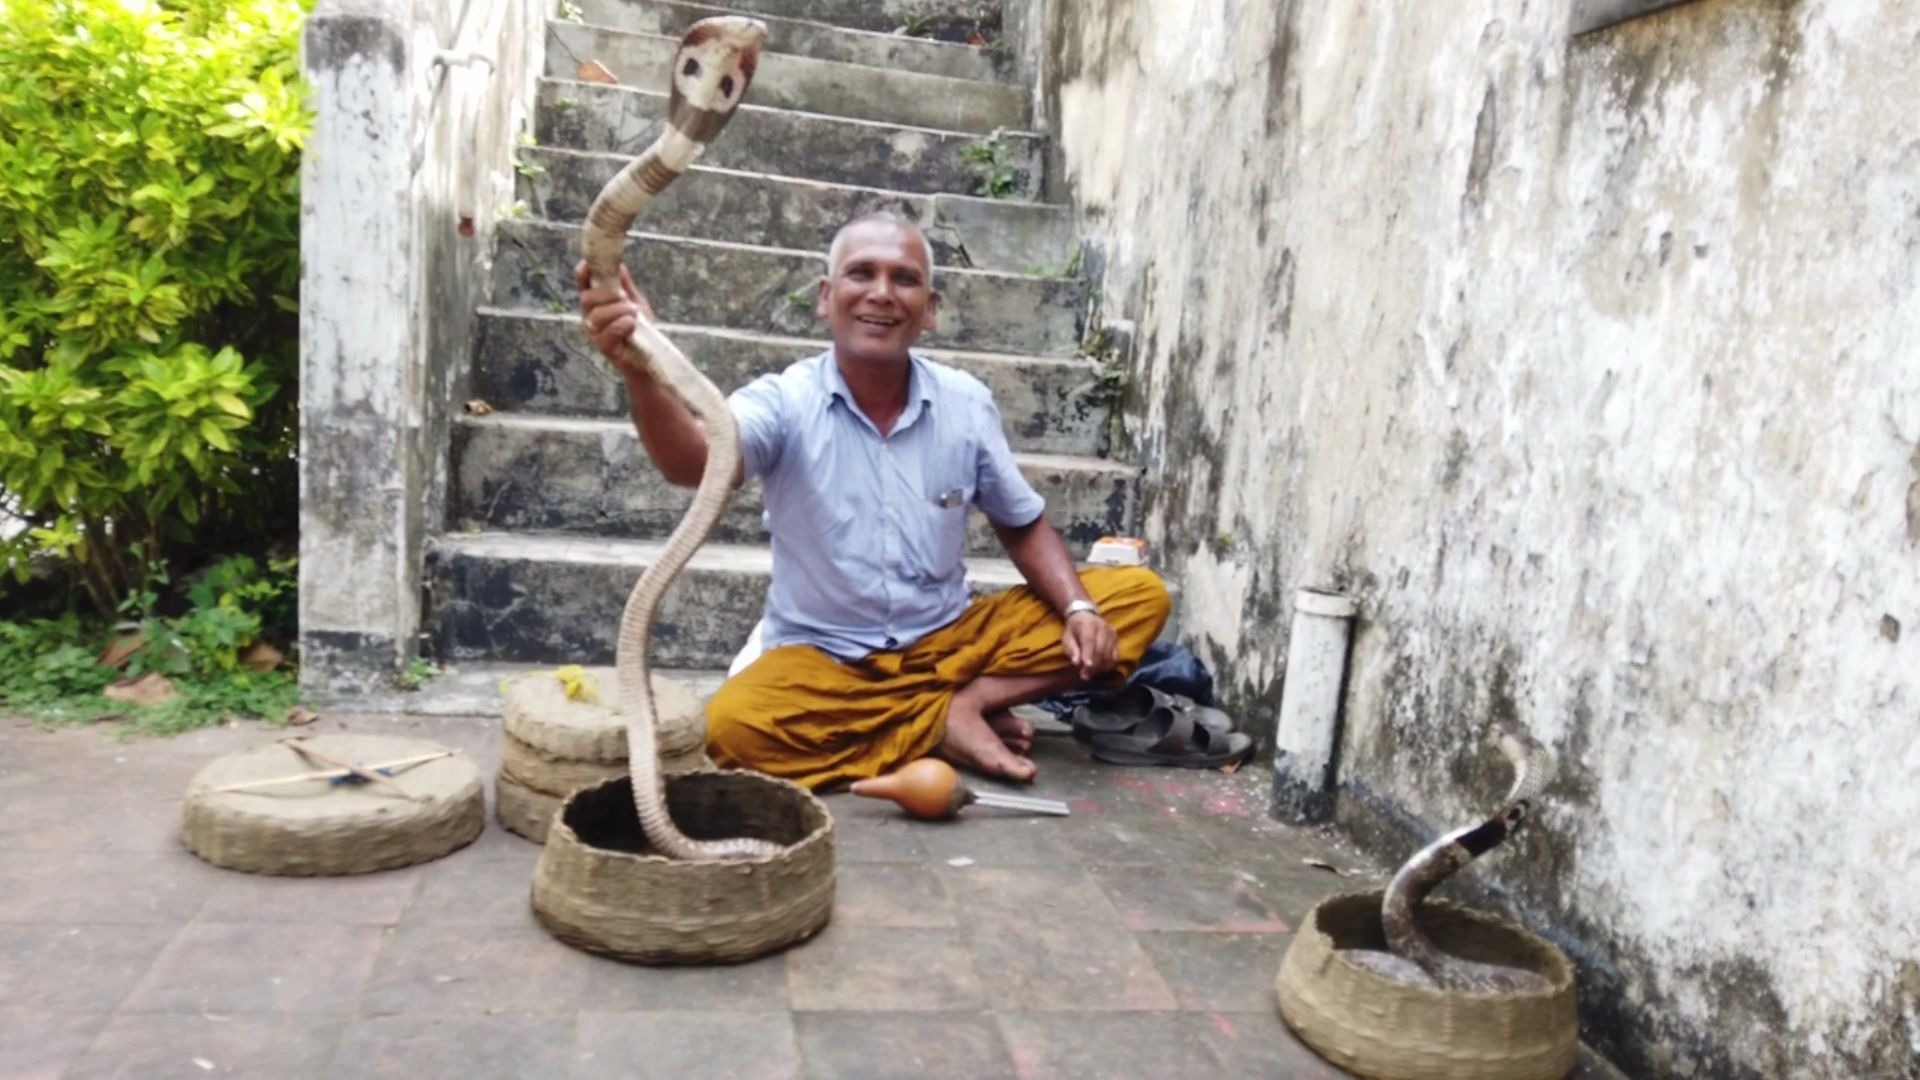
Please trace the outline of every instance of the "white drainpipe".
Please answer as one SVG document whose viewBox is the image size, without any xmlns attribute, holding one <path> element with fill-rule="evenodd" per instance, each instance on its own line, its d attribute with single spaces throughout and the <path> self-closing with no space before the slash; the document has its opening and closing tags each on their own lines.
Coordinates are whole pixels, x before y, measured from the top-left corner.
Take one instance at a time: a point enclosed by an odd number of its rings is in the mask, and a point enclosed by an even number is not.
<svg viewBox="0 0 1920 1080">
<path fill-rule="evenodd" d="M 1275 746 L 1274 816 L 1285 821 L 1314 822 L 1329 819 L 1333 808 L 1333 764 L 1339 738 L 1339 716 L 1352 622 L 1358 608 L 1351 597 L 1331 590 L 1306 587 L 1297 590 Z"/>
</svg>

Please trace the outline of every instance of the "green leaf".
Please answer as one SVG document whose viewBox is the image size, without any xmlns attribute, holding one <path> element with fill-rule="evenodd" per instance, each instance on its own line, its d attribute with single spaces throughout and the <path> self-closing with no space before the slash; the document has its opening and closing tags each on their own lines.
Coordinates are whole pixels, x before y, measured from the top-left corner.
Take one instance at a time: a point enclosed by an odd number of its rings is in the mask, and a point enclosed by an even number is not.
<svg viewBox="0 0 1920 1080">
<path fill-rule="evenodd" d="M 212 400 L 214 404 L 226 412 L 242 419 L 250 419 L 253 411 L 242 401 L 231 393 L 222 392 L 213 395 Z"/>
</svg>

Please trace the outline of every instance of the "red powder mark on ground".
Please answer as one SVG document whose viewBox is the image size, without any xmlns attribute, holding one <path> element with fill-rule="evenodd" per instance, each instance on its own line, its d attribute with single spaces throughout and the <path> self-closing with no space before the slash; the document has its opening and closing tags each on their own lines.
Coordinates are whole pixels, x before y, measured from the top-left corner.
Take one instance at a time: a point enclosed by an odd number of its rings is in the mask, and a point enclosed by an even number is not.
<svg viewBox="0 0 1920 1080">
<path fill-rule="evenodd" d="M 1213 814 L 1241 819 L 1251 819 L 1254 815 L 1238 792 L 1215 793 L 1207 799 L 1204 805 L 1206 810 Z"/>
<path fill-rule="evenodd" d="M 1117 775 L 1111 781 L 1111 786 L 1117 789 L 1148 795 L 1156 795 L 1160 792 L 1152 783 L 1142 778 L 1126 775 Z"/>
<path fill-rule="evenodd" d="M 1101 803 L 1096 799 L 1085 797 L 1077 797 L 1067 801 L 1069 809 L 1072 813 L 1087 814 L 1099 814 L 1102 809 Z"/>
<path fill-rule="evenodd" d="M 1217 1031 L 1227 1038 L 1236 1040 L 1240 1037 L 1237 1029 L 1227 1018 L 1215 1012 L 1212 1016 L 1213 1025 Z"/>
</svg>

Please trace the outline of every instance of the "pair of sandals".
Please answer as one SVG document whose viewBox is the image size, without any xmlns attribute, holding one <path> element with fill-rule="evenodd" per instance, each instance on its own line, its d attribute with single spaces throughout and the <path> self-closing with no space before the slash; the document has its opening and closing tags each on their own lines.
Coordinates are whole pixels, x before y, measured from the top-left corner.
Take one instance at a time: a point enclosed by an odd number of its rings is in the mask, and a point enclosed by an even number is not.
<svg viewBox="0 0 1920 1080">
<path fill-rule="evenodd" d="M 1252 737 L 1234 730 L 1232 719 L 1219 709 L 1200 705 L 1184 695 L 1168 693 L 1144 684 L 1132 684 L 1111 695 L 1096 695 L 1071 714 L 1072 735 L 1087 746 L 1094 759 L 1116 764 L 1200 768 L 1217 768 L 1243 761 L 1252 749 Z"/>
</svg>

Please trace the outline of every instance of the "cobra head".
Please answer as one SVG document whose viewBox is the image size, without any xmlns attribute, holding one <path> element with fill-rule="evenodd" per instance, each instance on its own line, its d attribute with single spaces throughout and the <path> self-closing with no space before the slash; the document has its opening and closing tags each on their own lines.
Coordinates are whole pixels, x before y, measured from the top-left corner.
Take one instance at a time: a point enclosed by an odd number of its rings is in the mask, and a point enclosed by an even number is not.
<svg viewBox="0 0 1920 1080">
<path fill-rule="evenodd" d="M 688 28 L 674 57 L 668 123 L 694 142 L 706 145 L 721 131 L 745 96 L 754 73 L 761 48 L 767 36 L 767 26 L 758 20 L 737 16 L 703 18 Z"/>
<path fill-rule="evenodd" d="M 1489 738 L 1508 760 L 1515 773 L 1513 785 L 1504 801 L 1509 804 L 1529 802 L 1538 797 L 1552 780 L 1557 770 L 1557 762 L 1554 755 L 1516 723 L 1496 721 L 1490 725 Z"/>
</svg>

